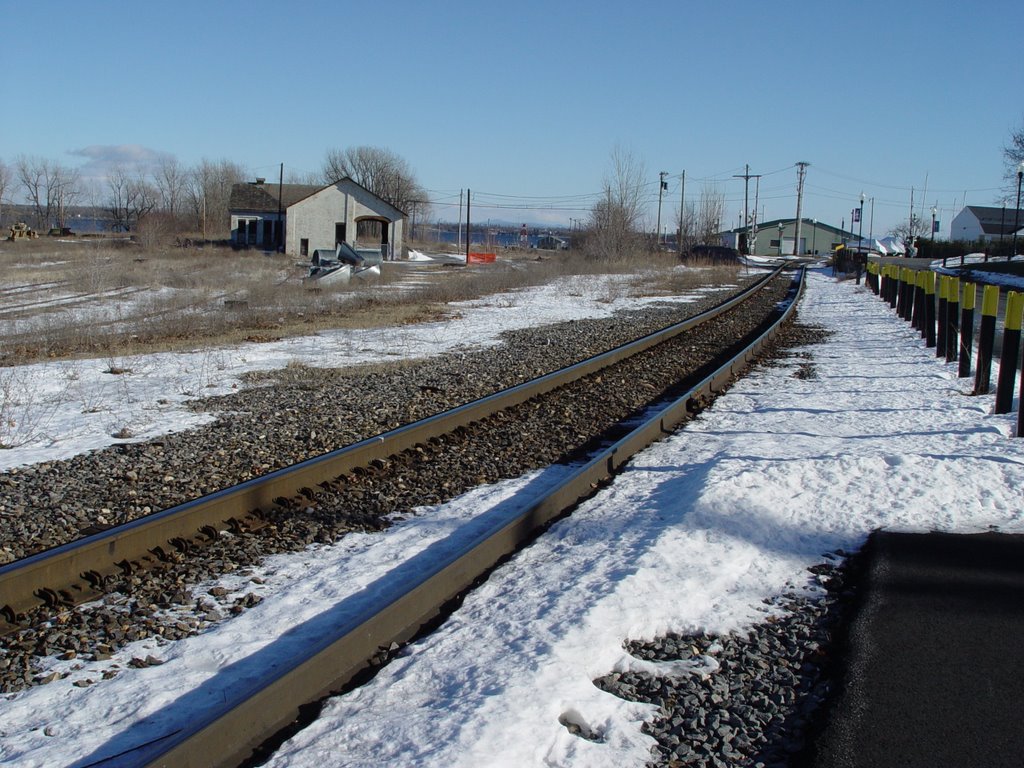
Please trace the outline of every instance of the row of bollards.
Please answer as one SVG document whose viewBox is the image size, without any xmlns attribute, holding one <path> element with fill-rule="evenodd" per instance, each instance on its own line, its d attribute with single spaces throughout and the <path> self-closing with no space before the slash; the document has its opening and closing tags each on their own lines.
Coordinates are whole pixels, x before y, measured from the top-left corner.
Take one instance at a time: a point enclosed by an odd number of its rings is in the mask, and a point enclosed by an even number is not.
<svg viewBox="0 0 1024 768">
<path fill-rule="evenodd" d="M 919 331 L 927 346 L 936 348 L 936 357 L 945 357 L 946 363 L 958 362 L 958 377 L 967 378 L 971 375 L 977 285 L 952 276 L 938 275 L 930 270 L 915 270 L 893 264 L 887 265 L 871 262 L 867 266 L 866 284 L 903 318 Z M 1004 317 L 1002 349 L 996 391 L 995 414 L 1008 413 L 1012 408 L 1016 372 L 1020 363 L 1021 392 L 1024 392 L 1024 362 L 1018 359 L 1024 313 L 1024 293 L 1008 291 Z M 989 394 L 991 385 L 991 368 L 1000 295 L 999 286 L 985 285 L 982 293 L 981 312 L 973 395 Z M 1018 407 L 1017 437 L 1024 436 L 1024 408 Z"/>
</svg>

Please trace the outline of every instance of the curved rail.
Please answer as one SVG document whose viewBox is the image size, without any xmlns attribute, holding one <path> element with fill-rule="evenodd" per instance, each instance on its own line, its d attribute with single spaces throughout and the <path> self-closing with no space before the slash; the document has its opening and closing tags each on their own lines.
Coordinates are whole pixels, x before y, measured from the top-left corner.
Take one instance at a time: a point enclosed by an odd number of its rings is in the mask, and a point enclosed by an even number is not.
<svg viewBox="0 0 1024 768">
<path fill-rule="evenodd" d="M 157 563 L 166 547 L 200 537 L 210 538 L 227 529 L 245 529 L 258 524 L 258 511 L 353 470 L 416 446 L 437 435 L 444 434 L 569 383 L 649 349 L 737 306 L 762 288 L 781 272 L 780 267 L 726 302 L 692 318 L 566 368 L 388 432 L 182 504 L 0 566 L 0 635 L 15 631 L 19 614 L 45 603 L 52 606 L 77 604 L 100 597 L 105 580 L 118 572 Z"/>
<path fill-rule="evenodd" d="M 334 637 L 324 639 L 320 644 L 254 688 L 249 694 L 227 701 L 207 718 L 171 735 L 159 744 L 140 747 L 140 763 L 149 766 L 236 766 L 267 738 L 295 720 L 300 706 L 320 699 L 342 688 L 394 643 L 403 643 L 416 635 L 422 626 L 439 615 L 446 603 L 461 594 L 542 527 L 590 495 L 635 454 L 699 411 L 702 399 L 717 392 L 744 369 L 794 311 L 804 284 L 802 269 L 794 280 L 784 313 L 765 333 L 680 397 L 658 409 L 630 433 L 598 453 L 545 496 L 534 503 L 509 522 L 497 524 L 494 529 L 480 534 L 474 544 L 436 564 L 417 578 L 380 597 L 379 608 L 350 620 Z"/>
</svg>

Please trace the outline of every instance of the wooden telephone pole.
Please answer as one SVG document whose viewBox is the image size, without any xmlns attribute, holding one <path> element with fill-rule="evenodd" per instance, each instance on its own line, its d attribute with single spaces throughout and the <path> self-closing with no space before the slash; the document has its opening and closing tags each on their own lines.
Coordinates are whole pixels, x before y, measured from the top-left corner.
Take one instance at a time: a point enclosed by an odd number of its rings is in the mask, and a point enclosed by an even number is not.
<svg viewBox="0 0 1024 768">
<path fill-rule="evenodd" d="M 809 164 L 809 162 L 797 162 L 798 174 L 797 203 L 796 219 L 795 238 L 793 256 L 799 256 L 802 216 L 802 199 L 806 169 Z"/>
</svg>

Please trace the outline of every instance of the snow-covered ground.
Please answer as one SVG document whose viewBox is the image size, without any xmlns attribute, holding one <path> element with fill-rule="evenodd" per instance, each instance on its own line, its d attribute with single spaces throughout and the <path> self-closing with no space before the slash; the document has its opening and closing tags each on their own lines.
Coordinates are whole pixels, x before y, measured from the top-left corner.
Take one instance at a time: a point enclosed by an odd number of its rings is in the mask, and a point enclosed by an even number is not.
<svg viewBox="0 0 1024 768">
<path fill-rule="evenodd" d="M 989 269 L 981 270 L 970 268 L 987 264 L 998 265 L 1007 263 L 1007 259 L 990 257 L 983 253 L 974 253 L 964 256 L 962 260 L 958 258 L 947 259 L 945 265 L 941 259 L 930 262 L 929 268 L 939 273 L 962 276 L 966 280 L 975 280 L 982 283 L 996 285 L 1006 289 L 1020 291 L 1024 290 L 1024 279 L 1021 275 L 1000 272 Z M 1011 260 L 1018 265 L 1024 261 L 1024 257 L 1017 255 Z M 966 274 L 961 270 L 962 266 L 968 269 Z"/>
<path fill-rule="evenodd" d="M 281 369 L 291 364 L 333 367 L 437 355 L 461 347 L 479 347 L 497 344 L 502 331 L 589 317 L 608 317 L 617 311 L 644 302 L 697 300 L 701 291 L 679 296 L 638 299 L 628 298 L 627 275 L 595 275 L 564 278 L 550 284 L 450 305 L 452 317 L 443 321 L 363 331 L 331 331 L 267 343 L 254 343 L 195 351 L 41 363 L 0 369 L 0 445 L 14 445 L 14 449 L 0 450 L 0 470 L 60 458 L 122 442 L 143 440 L 213 421 L 213 415 L 188 410 L 187 401 L 228 393 L 242 385 L 242 377 L 250 371 Z"/>
<path fill-rule="evenodd" d="M 639 727 L 654 708 L 614 698 L 590 682 L 611 671 L 640 666 L 667 675 L 695 674 L 685 663 L 656 667 L 625 655 L 621 643 L 670 631 L 739 631 L 765 616 L 763 598 L 807 583 L 805 569 L 836 548 L 856 549 L 872 529 L 979 531 L 992 527 L 1023 532 L 1024 441 L 1012 437 L 1017 414 L 992 415 L 993 396 L 968 397 L 969 385 L 868 289 L 813 273 L 799 313 L 803 321 L 835 332 L 827 342 L 802 349 L 806 356 L 754 371 L 681 432 L 639 454 L 614 483 L 497 570 L 438 631 L 407 648 L 368 685 L 327 703 L 319 720 L 285 744 L 271 766 L 642 766 L 653 742 Z M 181 642 L 138 642 L 103 662 L 51 661 L 69 677 L 0 700 L 0 761 L 25 766 L 136 764 L 139 747 L 175 730 L 287 656 L 294 643 L 320 635 L 374 592 L 468 534 L 479 515 L 500 516 L 522 505 L 560 474 L 557 468 L 469 493 L 442 507 L 423 509 L 379 535 L 352 534 L 336 545 L 271 559 L 260 570 L 223 578 L 227 599 L 253 591 L 265 599 L 242 615 Z M 589 725 L 604 741 L 590 742 L 569 733 L 559 718 Z M 165 663 L 143 669 L 126 669 L 131 658 L 151 656 Z"/>
</svg>

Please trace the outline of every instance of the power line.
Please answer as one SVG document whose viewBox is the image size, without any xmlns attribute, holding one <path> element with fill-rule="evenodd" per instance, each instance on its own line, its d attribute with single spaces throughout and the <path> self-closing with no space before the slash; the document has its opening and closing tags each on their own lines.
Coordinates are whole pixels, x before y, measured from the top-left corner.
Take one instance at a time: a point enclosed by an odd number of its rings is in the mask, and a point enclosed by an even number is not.
<svg viewBox="0 0 1024 768">
<path fill-rule="evenodd" d="M 903 192 L 909 192 L 912 186 L 901 186 L 872 181 L 865 180 L 828 170 L 816 165 L 816 171 L 848 181 L 852 181 L 858 184 L 886 189 L 897 190 Z M 951 192 L 957 194 L 965 192 L 978 192 L 997 191 L 1002 189 L 1002 187 L 990 187 L 986 188 L 962 189 L 961 188 L 951 189 L 934 189 L 931 191 L 940 192 Z"/>
</svg>

